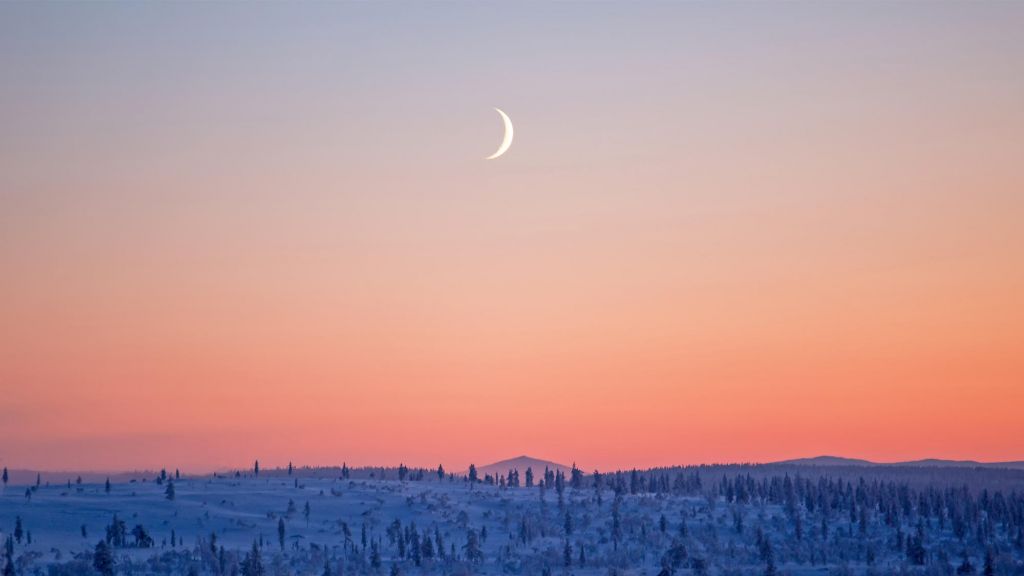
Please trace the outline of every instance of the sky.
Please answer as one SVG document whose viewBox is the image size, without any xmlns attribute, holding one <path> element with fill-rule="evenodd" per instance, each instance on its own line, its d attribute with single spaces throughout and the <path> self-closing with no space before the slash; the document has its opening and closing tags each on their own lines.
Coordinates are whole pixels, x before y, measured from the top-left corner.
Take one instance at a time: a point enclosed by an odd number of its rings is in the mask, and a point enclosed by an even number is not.
<svg viewBox="0 0 1024 576">
<path fill-rule="evenodd" d="M 782 459 L 827 454 L 891 461 L 918 457 L 1024 460 L 1024 60 L 1024 3 L 729 3 L 1 3 L 0 29 L 0 465 L 21 468 L 110 470 L 170 467 L 199 471 L 263 464 L 468 466 L 524 454 L 594 469 Z M 507 112 L 516 128 L 506 155 L 487 162 L 503 137 L 496 106 Z"/>
</svg>

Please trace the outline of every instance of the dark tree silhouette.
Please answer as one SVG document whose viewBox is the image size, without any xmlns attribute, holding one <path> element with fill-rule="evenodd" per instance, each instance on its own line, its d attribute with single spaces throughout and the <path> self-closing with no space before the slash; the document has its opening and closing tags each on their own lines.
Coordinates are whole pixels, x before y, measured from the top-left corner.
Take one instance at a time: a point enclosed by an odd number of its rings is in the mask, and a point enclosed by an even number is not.
<svg viewBox="0 0 1024 576">
<path fill-rule="evenodd" d="M 260 550 L 256 542 L 254 541 L 250 552 L 246 554 L 246 556 L 242 563 L 242 576 L 264 576 L 265 572 L 262 562 Z"/>
<path fill-rule="evenodd" d="M 93 567 L 97 572 L 103 576 L 113 576 L 115 572 L 115 562 L 113 554 L 109 546 L 106 541 L 100 540 L 95 547 L 93 557 Z"/>
</svg>

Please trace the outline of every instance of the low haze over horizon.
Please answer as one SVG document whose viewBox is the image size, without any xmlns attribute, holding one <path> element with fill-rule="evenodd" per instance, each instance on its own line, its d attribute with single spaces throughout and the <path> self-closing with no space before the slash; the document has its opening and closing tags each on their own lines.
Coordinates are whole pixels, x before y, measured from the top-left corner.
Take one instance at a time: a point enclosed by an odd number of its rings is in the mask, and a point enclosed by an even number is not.
<svg viewBox="0 0 1024 576">
<path fill-rule="evenodd" d="M 766 462 L 826 454 L 888 462 L 923 458 L 1024 461 L 1024 106 L 1024 3 L 887 3 L 647 3 L 470 4 L 2 3 L 0 11 L 0 465 L 22 469 L 107 470 L 178 468 L 204 471 L 267 464 L 461 466 L 523 453 L 592 470 L 719 462 Z M 515 123 L 515 141 L 494 160 L 504 128 L 497 106 Z"/>
</svg>

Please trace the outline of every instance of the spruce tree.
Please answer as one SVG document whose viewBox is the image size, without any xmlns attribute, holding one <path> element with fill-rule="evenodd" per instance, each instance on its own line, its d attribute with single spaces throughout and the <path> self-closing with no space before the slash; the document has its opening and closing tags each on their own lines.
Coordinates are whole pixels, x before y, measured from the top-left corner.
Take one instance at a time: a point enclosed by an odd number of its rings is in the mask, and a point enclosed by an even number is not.
<svg viewBox="0 0 1024 576">
<path fill-rule="evenodd" d="M 476 531 L 472 529 L 469 529 L 467 535 L 467 541 L 464 547 L 467 560 L 474 563 L 478 563 L 483 561 L 483 553 L 481 549 L 478 535 Z"/>
<path fill-rule="evenodd" d="M 381 565 L 381 556 L 379 551 L 379 547 L 376 541 L 371 542 L 371 555 L 370 559 L 371 567 L 375 569 L 379 569 Z"/>
<path fill-rule="evenodd" d="M 265 572 L 263 566 L 259 548 L 256 542 L 254 540 L 251 551 L 246 556 L 242 564 L 242 572 L 243 576 L 264 576 Z"/>
<path fill-rule="evenodd" d="M 421 554 L 422 558 L 432 559 L 434 555 L 434 550 L 433 541 L 429 534 L 425 532 L 425 533 L 422 539 L 421 550 Z"/>
<path fill-rule="evenodd" d="M 96 571 L 103 576 L 114 576 L 115 562 L 113 554 L 108 544 L 104 540 L 100 540 L 97 544 L 94 550 L 93 561 L 93 566 Z"/>
<path fill-rule="evenodd" d="M 765 576 L 775 576 L 777 573 L 774 557 L 774 551 L 769 541 L 766 538 L 763 542 L 761 553 L 765 564 L 765 570 L 764 572 Z"/>
<path fill-rule="evenodd" d="M 12 538 L 9 536 L 6 540 L 4 546 L 4 556 L 5 560 L 4 563 L 3 576 L 15 576 L 15 572 L 13 556 L 14 544 Z"/>
</svg>

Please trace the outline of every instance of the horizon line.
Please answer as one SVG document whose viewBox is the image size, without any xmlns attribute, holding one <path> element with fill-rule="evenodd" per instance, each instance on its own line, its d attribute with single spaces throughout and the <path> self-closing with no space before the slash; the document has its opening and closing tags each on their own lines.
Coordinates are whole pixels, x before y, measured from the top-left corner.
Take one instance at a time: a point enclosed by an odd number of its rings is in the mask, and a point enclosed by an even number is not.
<svg viewBox="0 0 1024 576">
<path fill-rule="evenodd" d="M 607 473 L 636 470 L 641 471 L 674 468 L 708 466 L 751 466 L 780 464 L 829 458 L 878 465 L 891 465 L 908 464 L 933 461 L 949 463 L 989 465 L 1024 463 L 1024 457 L 1016 459 L 988 461 L 969 458 L 949 458 L 927 457 L 886 461 L 850 456 L 839 456 L 831 454 L 820 454 L 813 456 L 801 456 L 776 460 L 754 461 L 720 461 L 681 463 L 643 467 L 639 466 L 628 466 L 605 469 Z M 34 467 L 16 468 L 0 462 L 0 466 L 10 472 L 29 472 L 53 474 L 69 473 L 78 474 L 134 474 L 157 473 L 161 470 L 183 470 L 180 466 L 154 468 L 110 469 L 38 468 Z M 289 463 L 295 469 L 325 469 L 347 467 L 353 470 L 374 469 L 397 469 L 405 463 L 371 464 L 348 465 L 346 461 L 333 464 L 297 464 L 290 462 L 283 465 L 260 466 L 261 471 L 287 470 Z M 571 469 L 575 464 L 566 464 L 552 460 L 522 454 L 479 464 L 471 462 L 462 467 L 446 467 L 443 462 L 438 463 L 449 472 L 465 472 L 469 466 L 486 467 L 507 461 L 523 458 L 544 461 Z M 188 472 L 193 475 L 205 475 L 252 470 L 258 458 L 250 465 L 197 470 Z M 408 465 L 408 469 L 421 470 L 436 470 L 438 466 L 418 466 Z M 586 474 L 592 473 L 586 467 L 576 466 Z"/>
</svg>

